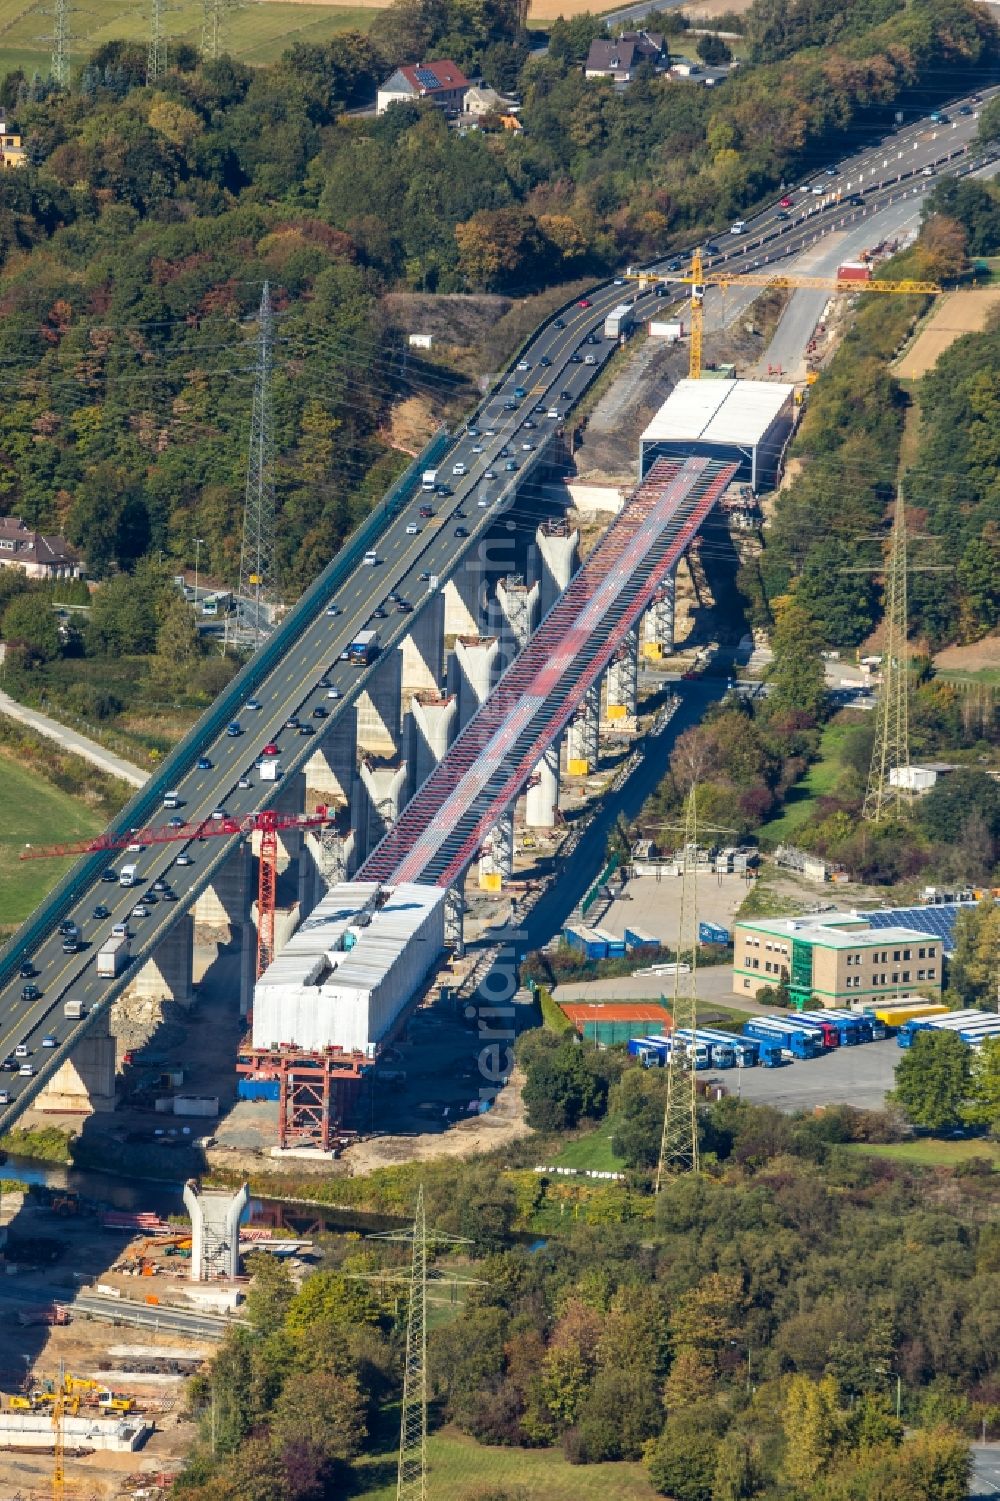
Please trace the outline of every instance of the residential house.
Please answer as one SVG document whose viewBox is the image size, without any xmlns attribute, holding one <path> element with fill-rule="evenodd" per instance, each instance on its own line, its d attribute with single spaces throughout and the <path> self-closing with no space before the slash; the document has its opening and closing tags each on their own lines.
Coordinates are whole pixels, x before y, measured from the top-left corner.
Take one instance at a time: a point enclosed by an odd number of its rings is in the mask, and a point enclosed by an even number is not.
<svg viewBox="0 0 1000 1501">
<path fill-rule="evenodd" d="M 21 567 L 29 578 L 40 579 L 77 578 L 81 572 L 81 558 L 62 536 L 43 534 L 33 529 L 21 517 L 0 517 L 0 567 Z"/>
<path fill-rule="evenodd" d="M 377 114 L 383 114 L 394 102 L 417 102 L 426 98 L 450 115 L 462 112 L 464 99 L 470 83 L 455 63 L 449 60 L 441 60 L 432 62 L 400 66 L 377 90 Z"/>
<path fill-rule="evenodd" d="M 0 168 L 14 168 L 24 166 L 27 158 L 23 147 L 21 133 L 8 124 L 4 118 L 0 117 Z"/>
<path fill-rule="evenodd" d="M 630 31 L 613 40 L 596 39 L 592 42 L 585 66 L 585 77 L 590 78 L 608 77 L 617 83 L 629 83 L 644 64 L 660 67 L 667 61 L 662 34 L 643 31 Z"/>
</svg>

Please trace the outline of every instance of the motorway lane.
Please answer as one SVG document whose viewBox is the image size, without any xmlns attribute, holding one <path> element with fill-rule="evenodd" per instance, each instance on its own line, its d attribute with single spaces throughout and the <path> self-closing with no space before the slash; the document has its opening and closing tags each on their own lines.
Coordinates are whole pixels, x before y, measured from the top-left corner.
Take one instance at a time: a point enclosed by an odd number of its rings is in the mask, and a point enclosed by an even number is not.
<svg viewBox="0 0 1000 1501">
<path fill-rule="evenodd" d="M 287 755 L 309 751 L 284 724 L 293 713 L 312 723 L 312 708 L 328 704 L 320 681 L 326 668 L 343 697 L 331 706 L 331 720 L 358 695 L 360 674 L 337 658 L 393 589 L 416 605 L 423 587 L 417 576 L 422 570 L 443 579 L 496 520 L 496 511 L 476 505 L 485 483 L 495 499 L 513 476 L 500 469 L 500 450 L 516 437 L 520 445 L 526 418 L 538 423 L 531 442 L 552 430 L 554 423 L 534 410 L 555 405 L 563 416 L 570 404 L 557 397 L 566 388 L 575 402 L 603 367 L 616 345 L 602 337 L 603 318 L 611 306 L 634 295 L 626 284 L 598 286 L 589 296 L 587 308 L 577 304 L 540 330 L 525 353 L 531 370 L 509 372 L 478 410 L 473 425 L 496 429 L 477 455 L 472 450 L 477 441 L 464 432 L 440 469 L 466 464 L 466 475 L 440 474 L 454 488 L 454 496 L 435 497 L 436 523 L 421 521 L 418 507 L 429 498 L 417 488 L 387 529 L 378 546 L 379 567 L 357 569 L 334 596 L 341 613 L 332 618 L 321 611 L 253 694 L 262 710 L 239 713 L 243 734 L 191 747 L 191 760 L 204 753 L 214 762 L 211 772 L 192 770 L 177 782 L 187 821 L 206 819 L 220 802 L 231 816 L 241 816 L 257 810 L 276 794 L 274 784 L 236 786 L 269 741 L 276 741 Z M 72 912 L 88 945 L 80 954 L 64 956 L 58 935 L 50 934 L 32 955 L 43 996 L 33 1003 L 20 1002 L 23 979 L 15 975 L 0 990 L 0 1061 L 23 1039 L 30 1047 L 33 1068 L 50 1072 L 55 1059 L 41 1051 L 41 1038 L 49 1032 L 61 1044 L 85 1029 L 64 1019 L 61 1004 L 70 995 L 92 1010 L 113 984 L 96 976 L 96 950 L 154 880 L 166 876 L 179 896 L 176 904 L 160 902 L 132 924 L 137 948 L 146 950 L 166 932 L 176 911 L 184 910 L 204 883 L 204 868 L 215 853 L 215 841 L 187 846 L 193 864 L 177 865 L 183 845 L 152 845 L 137 857 L 142 879 L 130 891 L 98 880 L 82 892 Z M 796 252 L 846 219 L 859 219 L 890 195 L 893 174 L 940 162 L 969 143 L 978 125 L 972 112 L 944 128 L 911 127 L 842 164 L 838 178 L 813 178 L 830 191 L 823 195 L 799 193 L 790 219 L 780 219 L 774 204 L 749 221 L 744 235 L 728 237 L 708 264 L 737 273 Z M 0 1079 L 15 1103 L 0 1112 L 0 1127 L 11 1124 L 19 1112 L 18 1097 L 34 1092 L 35 1080 L 4 1072 Z M 392 614 L 378 625 L 385 649 L 395 646 L 412 626 L 414 616 Z M 635 298 L 638 317 L 646 317 L 659 305 L 653 288 Z M 836 195 L 855 190 L 862 184 L 866 208 L 846 209 Z M 464 511 L 470 538 L 456 546 L 457 511 Z M 102 900 L 111 910 L 111 918 L 95 922 L 90 912 Z M 596 356 L 594 367 L 570 362 L 576 354 Z M 130 857 L 120 851 L 109 863 L 115 870 Z M 482 480 L 489 468 L 497 469 L 497 481 Z M 522 400 L 512 395 L 519 385 L 529 394 Z M 405 533 L 410 522 L 419 528 L 416 537 Z M 513 413 L 504 409 L 507 399 L 518 402 Z M 593 332 L 599 341 L 591 346 L 583 341 Z"/>
</svg>

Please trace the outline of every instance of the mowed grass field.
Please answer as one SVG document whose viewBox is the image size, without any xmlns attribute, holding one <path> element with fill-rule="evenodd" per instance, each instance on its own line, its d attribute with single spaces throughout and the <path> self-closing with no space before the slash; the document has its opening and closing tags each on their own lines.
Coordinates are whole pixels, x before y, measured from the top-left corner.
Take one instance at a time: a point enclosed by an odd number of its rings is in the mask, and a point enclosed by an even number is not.
<svg viewBox="0 0 1000 1501">
<path fill-rule="evenodd" d="M 811 815 L 816 800 L 832 792 L 843 770 L 840 751 L 851 727 L 834 723 L 827 726 L 823 732 L 818 760 L 811 764 L 802 780 L 787 793 L 781 814 L 764 824 L 759 831 L 760 838 L 769 848 L 791 839 Z"/>
<path fill-rule="evenodd" d="M 69 866 L 73 860 L 55 860 L 19 861 L 19 855 L 27 842 L 37 846 L 84 838 L 103 828 L 103 818 L 78 800 L 54 787 L 29 768 L 4 756 L 0 760 L 0 933 L 7 932 L 26 918 Z"/>
<path fill-rule="evenodd" d="M 225 33 L 227 49 L 246 64 L 265 64 L 275 60 L 295 41 L 323 43 L 342 30 L 366 30 L 380 7 L 374 4 L 316 4 L 282 0 L 246 0 L 228 16 Z M 49 71 L 50 43 L 44 39 L 53 32 L 52 7 L 43 0 L 30 4 L 23 0 L 0 0 L 0 75 L 22 66 L 29 76 L 36 70 L 44 76 Z M 87 0 L 71 10 L 71 64 L 77 69 L 93 50 L 111 40 L 147 41 L 149 22 L 148 5 L 130 5 L 121 0 Z M 203 10 L 202 0 L 178 0 L 164 8 L 163 24 L 168 40 L 200 46 Z"/>
<path fill-rule="evenodd" d="M 1000 1169 L 1000 1143 L 981 1138 L 969 1138 L 958 1140 L 942 1140 L 928 1138 L 893 1144 L 857 1144 L 849 1149 L 860 1154 L 882 1157 L 916 1166 L 937 1166 L 952 1167 L 974 1158 L 984 1158 L 992 1161 L 995 1169 Z"/>
<path fill-rule="evenodd" d="M 537 1501 L 620 1501 L 655 1501 L 656 1494 L 640 1463 L 607 1463 L 578 1466 L 567 1463 L 560 1450 L 529 1450 L 481 1445 L 450 1427 L 432 1434 L 428 1441 L 429 1491 L 436 1501 L 461 1501 L 487 1487 L 506 1488 Z M 394 1501 L 397 1490 L 397 1430 L 382 1453 L 367 1456 L 356 1463 L 359 1501 Z"/>
</svg>

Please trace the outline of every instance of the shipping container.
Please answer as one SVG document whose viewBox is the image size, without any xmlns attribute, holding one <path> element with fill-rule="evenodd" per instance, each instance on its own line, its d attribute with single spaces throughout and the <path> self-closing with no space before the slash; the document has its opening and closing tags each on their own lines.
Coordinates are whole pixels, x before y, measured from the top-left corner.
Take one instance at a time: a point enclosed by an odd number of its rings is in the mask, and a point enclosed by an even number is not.
<svg viewBox="0 0 1000 1501">
<path fill-rule="evenodd" d="M 211 1118 L 219 1117 L 219 1101 L 217 1097 L 190 1097 L 176 1096 L 173 1100 L 173 1115 L 178 1116 L 191 1116 Z"/>
<path fill-rule="evenodd" d="M 256 1079 L 240 1077 L 237 1083 L 237 1098 L 242 1100 L 255 1101 L 278 1101 L 280 1084 L 278 1079 Z"/>
<path fill-rule="evenodd" d="M 624 957 L 626 952 L 626 944 L 624 938 L 620 938 L 601 928 L 595 928 L 591 931 L 597 939 L 605 945 L 607 958 L 617 958 Z"/>
<path fill-rule="evenodd" d="M 731 942 L 731 936 L 729 930 L 717 924 L 705 921 L 700 921 L 698 927 L 698 939 L 700 944 L 716 944 L 726 946 Z"/>
<path fill-rule="evenodd" d="M 626 951 L 630 953 L 641 953 L 645 951 L 656 951 L 662 946 L 659 939 L 639 928 L 626 926 L 624 930 L 624 940 Z"/>
<path fill-rule="evenodd" d="M 870 265 L 861 261 L 846 261 L 839 266 L 836 273 L 838 281 L 851 281 L 865 283 L 872 281 L 872 269 Z"/>
<path fill-rule="evenodd" d="M 568 946 L 590 960 L 599 960 L 607 957 L 607 944 L 594 930 L 583 927 L 566 927 L 563 936 Z"/>
</svg>

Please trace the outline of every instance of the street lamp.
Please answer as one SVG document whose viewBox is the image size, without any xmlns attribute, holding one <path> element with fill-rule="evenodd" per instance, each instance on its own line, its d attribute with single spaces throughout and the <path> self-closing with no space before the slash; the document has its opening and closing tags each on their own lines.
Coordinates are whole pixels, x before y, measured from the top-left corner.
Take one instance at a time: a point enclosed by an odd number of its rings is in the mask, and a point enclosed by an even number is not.
<svg viewBox="0 0 1000 1501">
<path fill-rule="evenodd" d="M 200 547 L 203 543 L 204 539 L 198 538 L 193 539 L 196 551 L 195 574 L 194 600 L 196 612 L 198 608 L 198 588 Z"/>
</svg>

